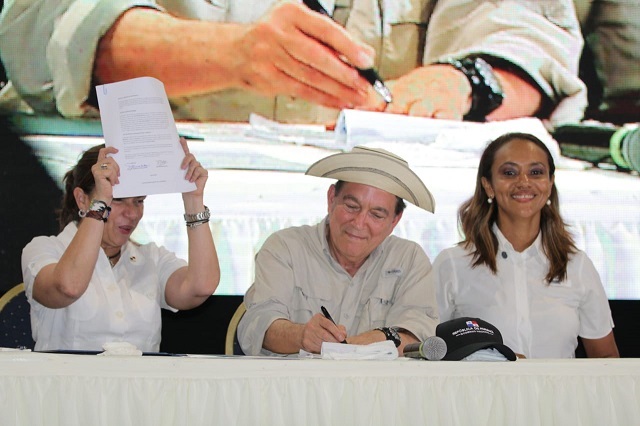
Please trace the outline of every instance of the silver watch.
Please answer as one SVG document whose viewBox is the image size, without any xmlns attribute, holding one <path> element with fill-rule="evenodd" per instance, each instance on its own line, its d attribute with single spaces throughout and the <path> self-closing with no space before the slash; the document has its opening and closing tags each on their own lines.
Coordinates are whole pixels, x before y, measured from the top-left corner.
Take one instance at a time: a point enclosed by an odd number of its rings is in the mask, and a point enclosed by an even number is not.
<svg viewBox="0 0 640 426">
<path fill-rule="evenodd" d="M 186 213 L 183 215 L 185 220 L 187 223 L 194 222 L 202 221 L 210 219 L 210 211 L 208 207 L 204 205 L 205 211 L 194 214 L 188 214 Z"/>
</svg>

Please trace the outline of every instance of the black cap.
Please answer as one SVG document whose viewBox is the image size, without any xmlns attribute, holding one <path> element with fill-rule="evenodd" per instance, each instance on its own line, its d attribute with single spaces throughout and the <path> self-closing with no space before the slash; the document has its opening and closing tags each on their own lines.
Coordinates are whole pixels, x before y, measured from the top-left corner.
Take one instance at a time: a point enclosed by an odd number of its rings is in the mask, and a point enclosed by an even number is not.
<svg viewBox="0 0 640 426">
<path fill-rule="evenodd" d="M 444 340 L 447 346 L 447 353 L 442 360 L 460 360 L 481 349 L 495 348 L 509 360 L 516 361 L 516 355 L 510 348 L 503 344 L 502 336 L 499 330 L 494 326 L 488 322 L 478 318 L 462 317 L 443 322 L 436 327 L 436 335 Z"/>
</svg>

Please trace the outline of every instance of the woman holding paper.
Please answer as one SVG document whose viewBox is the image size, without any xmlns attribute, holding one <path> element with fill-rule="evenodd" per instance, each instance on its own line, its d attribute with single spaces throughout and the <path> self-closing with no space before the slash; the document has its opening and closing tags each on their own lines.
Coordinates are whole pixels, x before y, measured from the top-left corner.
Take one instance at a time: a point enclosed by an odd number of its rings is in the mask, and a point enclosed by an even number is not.
<svg viewBox="0 0 640 426">
<path fill-rule="evenodd" d="M 580 335 L 588 357 L 619 357 L 612 329 L 613 323 L 607 299 L 597 271 L 585 253 L 579 250 L 560 215 L 558 194 L 554 180 L 555 167 L 553 157 L 544 143 L 530 134 L 512 133 L 501 136 L 488 145 L 480 159 L 474 195 L 459 208 L 459 219 L 465 238 L 460 244 L 439 254 L 428 277 L 436 288 L 441 321 L 465 316 L 482 318 L 498 327 L 507 346 L 528 358 L 573 358 Z"/>
<path fill-rule="evenodd" d="M 180 139 L 185 156 L 181 164 L 186 179 L 196 184 L 196 190 L 182 194 L 189 246 L 189 263 L 153 243 L 141 245 L 129 239 L 143 215 L 145 197 L 113 198 L 113 186 L 119 182 L 119 166 L 110 155 L 118 151 L 112 147 L 97 146 L 85 151 L 79 161 L 64 177 L 65 189 L 59 217 L 62 232 L 55 237 L 35 237 L 23 250 L 22 265 L 26 294 L 31 305 L 32 330 L 36 350 L 102 350 L 104 345 L 111 342 L 127 342 L 146 352 L 158 352 L 161 335 L 161 308 L 173 310 L 194 308 L 204 302 L 215 290 L 219 282 L 220 273 L 216 250 L 208 223 L 210 213 L 202 201 L 208 173 L 190 152 L 185 140 Z"/>
</svg>

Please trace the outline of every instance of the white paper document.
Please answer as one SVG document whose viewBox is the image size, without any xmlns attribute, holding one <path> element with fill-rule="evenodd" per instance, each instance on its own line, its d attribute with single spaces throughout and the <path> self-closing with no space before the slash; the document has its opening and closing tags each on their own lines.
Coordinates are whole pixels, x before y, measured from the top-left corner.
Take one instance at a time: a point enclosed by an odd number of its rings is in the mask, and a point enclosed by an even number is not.
<svg viewBox="0 0 640 426">
<path fill-rule="evenodd" d="M 560 150 L 558 144 L 544 126 L 541 120 L 534 118 L 523 118 L 483 123 L 456 121 L 377 112 L 354 110 L 344 110 L 340 113 L 335 129 L 337 140 L 342 141 L 345 150 L 350 150 L 353 146 L 365 143 L 388 142 L 413 142 L 439 149 L 477 154 L 481 153 L 490 141 L 505 133 L 514 132 L 528 133 L 538 137 L 548 148 L 556 161 L 560 160 Z"/>
<path fill-rule="evenodd" d="M 184 179 L 186 171 L 181 169 L 180 165 L 185 155 L 180 143 L 176 126 L 163 83 L 155 78 L 142 77 L 129 80 L 97 86 L 97 93 L 105 144 L 116 148 L 120 151 L 112 156 L 120 167 L 119 184 L 114 186 L 114 197 L 119 198 L 166 193 L 180 193 L 196 190 L 196 184 Z"/>
<path fill-rule="evenodd" d="M 377 342 L 366 345 L 358 345 L 327 342 L 323 342 L 321 348 L 321 355 L 322 359 L 332 359 L 336 360 L 343 359 L 374 360 L 393 360 L 398 358 L 398 351 L 393 342 L 386 340 L 385 341 Z"/>
</svg>

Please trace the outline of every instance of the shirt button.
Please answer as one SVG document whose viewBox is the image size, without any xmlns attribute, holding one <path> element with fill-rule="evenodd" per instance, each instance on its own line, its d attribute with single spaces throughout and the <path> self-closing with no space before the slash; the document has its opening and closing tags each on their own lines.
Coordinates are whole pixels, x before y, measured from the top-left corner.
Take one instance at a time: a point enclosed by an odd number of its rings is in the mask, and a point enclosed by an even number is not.
<svg viewBox="0 0 640 426">
<path fill-rule="evenodd" d="M 116 313 L 116 317 L 122 319 L 124 317 L 124 313 L 121 311 L 117 311 Z"/>
<path fill-rule="evenodd" d="M 506 252 L 504 251 L 503 250 L 502 254 L 501 254 L 503 259 L 507 259 L 508 256 Z"/>
</svg>

